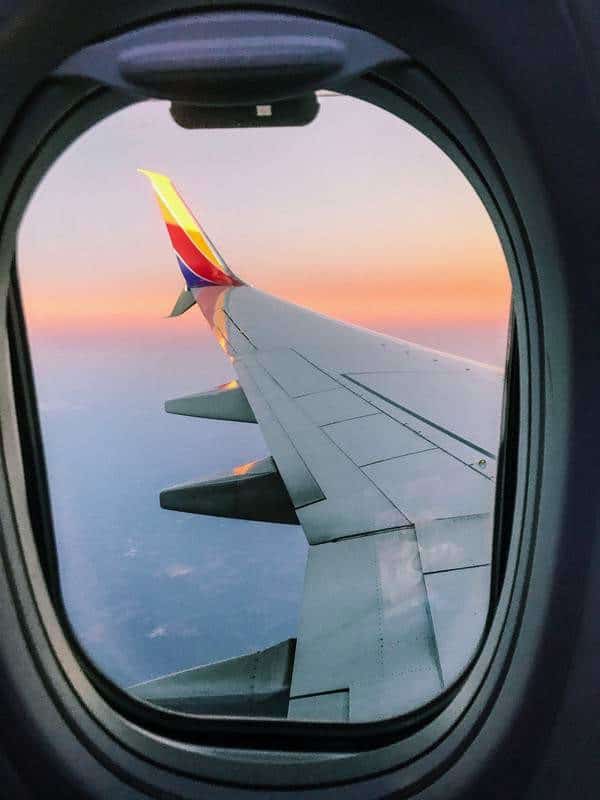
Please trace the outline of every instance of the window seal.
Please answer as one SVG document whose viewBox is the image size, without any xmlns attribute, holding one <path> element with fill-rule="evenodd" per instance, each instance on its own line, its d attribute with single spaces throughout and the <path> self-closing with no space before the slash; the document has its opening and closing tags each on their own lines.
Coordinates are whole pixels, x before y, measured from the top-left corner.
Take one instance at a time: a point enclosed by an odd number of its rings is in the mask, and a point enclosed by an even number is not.
<svg viewBox="0 0 600 800">
<path fill-rule="evenodd" d="M 32 528 L 36 533 L 37 548 L 42 568 L 45 574 L 52 602 L 57 606 L 61 603 L 58 559 L 58 555 L 54 537 L 49 488 L 44 454 L 42 432 L 34 387 L 33 371 L 27 337 L 15 259 L 11 272 L 7 301 L 7 319 L 8 339 L 13 380 L 13 389 L 17 411 L 18 429 L 25 476 L 28 510 Z"/>
</svg>

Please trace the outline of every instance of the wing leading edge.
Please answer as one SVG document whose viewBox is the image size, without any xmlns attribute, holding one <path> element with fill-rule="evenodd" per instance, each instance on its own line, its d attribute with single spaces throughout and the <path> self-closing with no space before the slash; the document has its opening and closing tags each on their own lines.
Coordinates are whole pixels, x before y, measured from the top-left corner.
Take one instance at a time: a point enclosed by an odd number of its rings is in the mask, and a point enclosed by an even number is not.
<svg viewBox="0 0 600 800">
<path fill-rule="evenodd" d="M 478 648 L 488 610 L 495 470 L 503 384 L 502 371 L 349 325 L 274 298 L 245 284 L 229 270 L 166 177 L 144 171 L 153 184 L 186 285 L 233 365 L 243 394 L 244 420 L 257 420 L 273 457 L 268 478 L 263 467 L 253 474 L 228 475 L 205 484 L 206 492 L 216 485 L 227 500 L 215 513 L 215 503 L 181 510 L 244 517 L 232 499 L 237 488 L 244 497 L 260 491 L 260 519 L 299 521 L 310 545 L 300 625 L 291 670 L 288 710 L 289 717 L 366 721 L 406 713 L 431 700 L 460 676 Z M 222 418 L 213 410 L 205 416 Z M 287 504 L 290 519 L 281 510 Z"/>
</svg>

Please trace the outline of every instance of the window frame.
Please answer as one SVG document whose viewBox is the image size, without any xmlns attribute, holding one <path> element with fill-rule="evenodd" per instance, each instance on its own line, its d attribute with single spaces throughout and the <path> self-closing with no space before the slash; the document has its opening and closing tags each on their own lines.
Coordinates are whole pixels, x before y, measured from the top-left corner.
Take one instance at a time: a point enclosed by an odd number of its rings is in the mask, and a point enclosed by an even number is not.
<svg viewBox="0 0 600 800">
<path fill-rule="evenodd" d="M 21 438 L 21 450 L 37 454 L 36 480 L 13 469 L 9 484 L 21 480 L 29 489 L 28 513 L 35 524 L 33 531 L 25 521 L 25 509 L 21 508 L 20 544 L 42 629 L 70 686 L 99 723 L 127 747 L 160 764 L 194 775 L 229 782 L 233 775 L 244 784 L 251 773 L 253 783 L 287 785 L 355 778 L 405 763 L 421 772 L 429 760 L 424 754 L 435 748 L 437 764 L 455 759 L 461 750 L 460 740 L 451 745 L 451 735 L 469 715 L 482 725 L 481 708 L 491 703 L 489 672 L 502 672 L 502 629 L 515 623 L 509 614 L 511 595 L 527 573 L 519 553 L 524 522 L 528 469 L 528 438 L 535 432 L 523 410 L 530 408 L 530 382 L 523 376 L 519 382 L 521 420 L 512 418 L 513 442 L 519 438 L 517 471 L 504 476 L 504 480 L 515 479 L 511 537 L 504 532 L 506 576 L 497 598 L 495 614 L 490 616 L 480 651 L 460 681 L 415 716 L 372 723 L 308 723 L 293 721 L 201 717 L 171 712 L 137 701 L 100 676 L 76 643 L 55 586 L 48 585 L 40 559 L 51 571 L 52 536 L 46 514 L 33 512 L 32 487 L 38 486 L 43 508 L 43 453 L 32 411 L 35 406 L 30 370 L 27 365 L 26 334 L 19 321 L 18 305 L 13 291 L 10 320 L 13 348 L 13 376 L 21 399 L 28 397 L 29 422 L 20 421 L 22 430 L 34 435 L 26 444 Z M 536 335 L 522 298 L 529 248 L 514 200 L 491 152 L 463 109 L 433 77 L 418 67 L 403 68 L 395 75 L 391 69 L 356 81 L 349 94 L 379 105 L 408 122 L 434 141 L 457 165 L 483 201 L 504 246 L 513 285 L 515 329 L 519 331 L 518 361 L 521 375 L 527 377 L 530 353 Z M 131 102 L 106 89 L 47 86 L 34 101 L 41 115 L 49 94 L 64 96 L 64 115 L 42 136 L 26 166 L 11 211 L 14 230 L 29 195 L 47 167 L 68 143 L 106 114 Z M 233 750 L 270 750 L 270 759 L 258 765 Z M 343 771 L 333 753 L 346 754 Z M 223 748 L 218 755 L 206 748 Z M 300 749 L 310 741 L 310 752 Z M 407 766 L 407 781 L 414 780 Z M 305 764 L 312 764 L 309 777 Z"/>
</svg>

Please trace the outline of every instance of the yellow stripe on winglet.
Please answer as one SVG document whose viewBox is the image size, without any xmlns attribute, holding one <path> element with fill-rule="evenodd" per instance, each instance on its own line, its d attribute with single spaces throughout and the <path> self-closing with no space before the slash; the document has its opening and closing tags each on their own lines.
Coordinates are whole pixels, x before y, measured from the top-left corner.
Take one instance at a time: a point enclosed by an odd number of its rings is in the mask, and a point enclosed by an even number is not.
<svg viewBox="0 0 600 800">
<path fill-rule="evenodd" d="M 186 205 L 168 176 L 158 173 L 143 169 L 138 169 L 138 172 L 148 177 L 156 194 L 165 223 L 179 226 L 193 243 L 216 267 L 221 268 L 226 266 L 221 258 L 211 245 L 199 224 Z"/>
</svg>

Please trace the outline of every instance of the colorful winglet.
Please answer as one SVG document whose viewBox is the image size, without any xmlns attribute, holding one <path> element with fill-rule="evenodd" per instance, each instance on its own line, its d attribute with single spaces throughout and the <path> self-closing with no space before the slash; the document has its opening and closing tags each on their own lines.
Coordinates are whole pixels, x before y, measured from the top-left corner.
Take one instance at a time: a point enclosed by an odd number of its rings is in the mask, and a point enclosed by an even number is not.
<svg viewBox="0 0 600 800">
<path fill-rule="evenodd" d="M 206 286 L 237 286 L 243 284 L 227 266 L 183 200 L 170 179 L 164 175 L 139 168 L 138 172 L 148 177 L 152 185 L 180 267 L 188 288 L 198 288 Z"/>
</svg>

